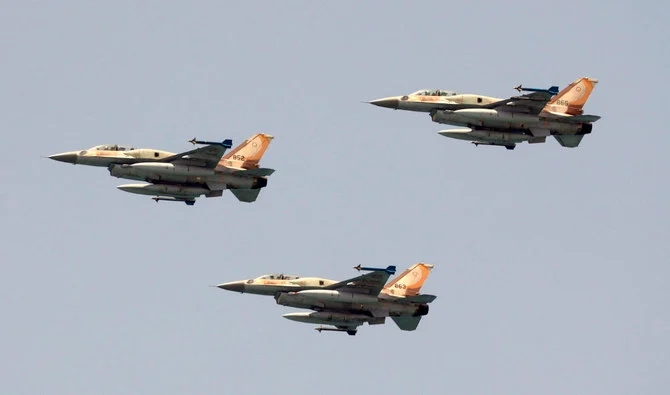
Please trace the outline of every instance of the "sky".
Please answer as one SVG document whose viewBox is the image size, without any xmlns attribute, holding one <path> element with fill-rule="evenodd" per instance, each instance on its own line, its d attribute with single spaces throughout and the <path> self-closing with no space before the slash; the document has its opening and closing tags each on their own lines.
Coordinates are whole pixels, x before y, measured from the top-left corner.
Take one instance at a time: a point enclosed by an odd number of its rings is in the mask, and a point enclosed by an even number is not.
<svg viewBox="0 0 670 395">
<path fill-rule="evenodd" d="M 670 4 L 658 1 L 502 2 L 138 1 L 93 2 L 5 1 L 0 12 L 1 77 L 0 113 L 3 141 L 0 196 L 2 208 L 0 286 L 0 391 L 9 394 L 119 394 L 278 393 L 307 394 L 378 393 L 495 394 L 664 394 L 670 386 L 670 225 L 666 101 L 670 63 Z M 501 97 L 515 95 L 514 86 L 563 87 L 583 75 L 600 80 L 584 111 L 602 116 L 577 149 L 562 148 L 553 138 L 545 144 L 520 144 L 514 151 L 473 145 L 436 134 L 447 126 L 431 122 L 428 115 L 378 108 L 363 102 L 431 87 Z M 62 164 L 43 157 L 106 143 L 178 151 L 190 150 L 189 138 L 242 141 L 258 131 L 276 136 L 260 164 L 277 170 L 254 204 L 239 203 L 229 192 L 216 199 L 201 199 L 193 206 L 154 201 L 115 189 L 126 181 L 110 177 L 106 169 Z M 436 265 L 422 291 L 439 296 L 415 332 L 402 332 L 393 324 L 361 327 L 357 336 L 313 331 L 313 326 L 289 321 L 280 316 L 297 310 L 276 305 L 273 298 L 222 291 L 212 285 L 276 272 L 341 280 L 356 275 L 353 265 L 408 267 L 419 260 Z"/>
</svg>

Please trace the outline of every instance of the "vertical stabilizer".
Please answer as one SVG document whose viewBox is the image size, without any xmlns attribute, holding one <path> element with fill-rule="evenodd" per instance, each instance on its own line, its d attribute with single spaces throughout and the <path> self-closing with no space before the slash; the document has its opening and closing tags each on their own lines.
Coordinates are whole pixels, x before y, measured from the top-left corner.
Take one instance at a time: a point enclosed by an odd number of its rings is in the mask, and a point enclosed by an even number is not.
<svg viewBox="0 0 670 395">
<path fill-rule="evenodd" d="M 389 295 L 405 297 L 410 296 L 414 296 L 418 294 L 422 286 L 428 277 L 433 266 L 432 264 L 418 263 L 412 266 L 390 282 L 383 288 L 382 293 Z"/>
<path fill-rule="evenodd" d="M 598 81 L 588 77 L 582 77 L 569 85 L 550 100 L 542 111 L 557 114 L 575 116 L 583 114 L 583 107 Z"/>
<path fill-rule="evenodd" d="M 228 153 L 221 159 L 220 164 L 225 166 L 246 169 L 254 169 L 259 167 L 259 162 L 264 154 L 273 138 L 273 135 L 259 133 L 251 137 Z"/>
</svg>

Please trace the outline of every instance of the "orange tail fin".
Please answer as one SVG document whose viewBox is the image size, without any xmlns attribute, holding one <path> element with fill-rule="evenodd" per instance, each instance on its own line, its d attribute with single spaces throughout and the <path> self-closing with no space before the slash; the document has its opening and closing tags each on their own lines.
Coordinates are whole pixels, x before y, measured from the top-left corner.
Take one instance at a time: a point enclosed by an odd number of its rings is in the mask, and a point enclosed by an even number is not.
<svg viewBox="0 0 670 395">
<path fill-rule="evenodd" d="M 570 84 L 550 100 L 542 111 L 557 114 L 562 114 L 574 116 L 582 115 L 583 111 L 583 107 L 598 81 L 588 77 L 582 77 Z"/>
<path fill-rule="evenodd" d="M 406 297 L 407 296 L 414 296 L 418 294 L 422 286 L 428 277 L 433 266 L 432 264 L 417 263 L 405 271 L 386 285 L 381 292 L 389 295 Z"/>
<path fill-rule="evenodd" d="M 273 137 L 272 135 L 259 133 L 254 135 L 225 155 L 221 160 L 220 164 L 229 167 L 233 167 L 245 169 L 254 169 L 259 167 L 259 162 L 267 149 Z"/>
</svg>

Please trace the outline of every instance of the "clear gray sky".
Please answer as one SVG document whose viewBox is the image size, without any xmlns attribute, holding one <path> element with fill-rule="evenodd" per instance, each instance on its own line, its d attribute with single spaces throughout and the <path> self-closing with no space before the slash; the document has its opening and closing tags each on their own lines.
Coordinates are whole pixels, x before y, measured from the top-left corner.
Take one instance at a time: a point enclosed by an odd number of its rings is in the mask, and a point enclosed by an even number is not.
<svg viewBox="0 0 670 395">
<path fill-rule="evenodd" d="M 670 229 L 667 101 L 670 63 L 668 2 L 445 2 L 301 2 L 5 1 L 0 12 L 2 175 L 0 391 L 5 394 L 257 394 L 262 393 L 329 394 L 666 394 L 670 386 Z M 553 139 L 542 145 L 520 144 L 515 151 L 473 145 L 436 135 L 445 126 L 432 123 L 427 115 L 378 108 L 361 102 L 430 87 L 502 97 L 516 94 L 512 86 L 562 87 L 585 74 L 600 80 L 585 110 L 603 117 L 576 150 L 563 148 Z M 178 151 L 190 149 L 187 139 L 233 139 L 236 144 L 259 130 L 277 136 L 261 164 L 277 170 L 255 204 L 241 204 L 229 192 L 220 199 L 200 199 L 195 206 L 153 203 L 148 197 L 123 193 L 114 187 L 127 182 L 110 177 L 105 169 L 66 165 L 40 157 L 110 142 Z M 312 326 L 284 320 L 281 315 L 295 310 L 277 306 L 272 298 L 224 292 L 210 285 L 275 272 L 343 279 L 354 275 L 354 264 L 407 267 L 418 260 L 436 264 L 422 291 L 439 295 L 416 332 L 402 332 L 392 324 L 361 328 L 357 337 L 313 331 Z"/>
</svg>

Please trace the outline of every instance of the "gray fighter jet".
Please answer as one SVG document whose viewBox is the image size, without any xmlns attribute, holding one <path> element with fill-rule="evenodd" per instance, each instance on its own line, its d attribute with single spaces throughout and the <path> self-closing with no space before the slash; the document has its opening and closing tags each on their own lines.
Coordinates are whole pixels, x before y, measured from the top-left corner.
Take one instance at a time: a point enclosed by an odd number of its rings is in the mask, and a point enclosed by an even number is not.
<svg viewBox="0 0 670 395">
<path fill-rule="evenodd" d="M 146 181 L 146 184 L 126 184 L 116 187 L 122 191 L 145 195 L 153 195 L 154 201 L 179 201 L 192 206 L 198 196 L 221 197 L 224 190 L 229 189 L 240 201 L 247 202 L 255 201 L 261 189 L 267 185 L 267 177 L 273 173 L 273 169 L 259 168 L 259 162 L 274 136 L 266 134 L 256 134 L 224 156 L 227 149 L 232 147 L 232 141 L 214 142 L 200 141 L 193 139 L 190 143 L 205 145 L 204 147 L 177 154 L 165 151 L 150 149 L 136 149 L 132 147 L 113 145 L 99 145 L 86 150 L 66 152 L 49 156 L 50 159 L 67 163 L 107 167 L 111 175 L 119 178 Z"/>
<path fill-rule="evenodd" d="M 284 313 L 283 317 L 298 322 L 323 325 L 316 328 L 319 332 L 324 331 L 346 332 L 350 335 L 356 335 L 358 327 L 366 323 L 372 325 L 385 323 L 386 317 L 391 317 L 401 330 L 411 331 L 416 329 L 422 317 L 428 313 L 429 305 L 437 296 L 418 294 L 434 265 L 417 263 L 386 285 L 389 276 L 395 273 L 395 266 L 390 266 L 384 269 L 356 266 L 355 269 L 369 271 L 363 275 L 339 282 L 320 278 L 279 275 L 266 275 L 255 279 L 236 281 L 217 285 L 223 289 L 243 293 L 251 293 L 265 295 L 274 295 L 277 304 L 292 307 L 311 309 L 311 312 Z"/>
<path fill-rule="evenodd" d="M 543 89 L 516 87 L 519 92 L 530 92 L 524 95 L 503 99 L 473 95 L 460 95 L 446 91 L 427 91 L 423 94 L 375 100 L 369 103 L 383 107 L 428 112 L 434 122 L 467 127 L 462 129 L 450 129 L 437 132 L 446 137 L 471 141 L 476 145 L 494 145 L 514 149 L 517 143 L 526 141 L 530 143 L 544 143 L 547 136 L 553 136 L 563 147 L 577 147 L 585 134 L 592 133 L 592 123 L 598 120 L 600 116 L 583 114 L 583 107 L 593 90 L 597 80 L 583 76 L 558 93 L 558 87 Z"/>
</svg>

